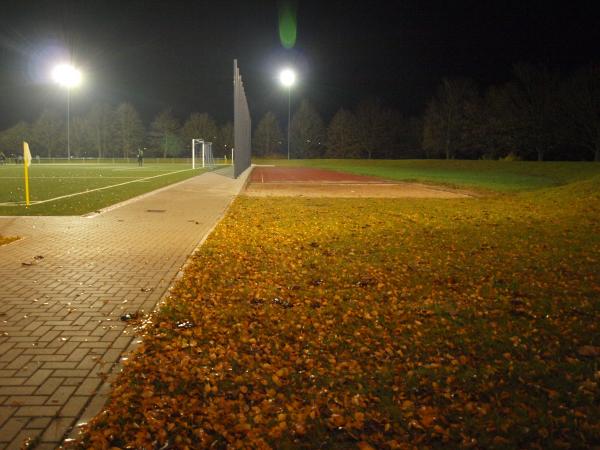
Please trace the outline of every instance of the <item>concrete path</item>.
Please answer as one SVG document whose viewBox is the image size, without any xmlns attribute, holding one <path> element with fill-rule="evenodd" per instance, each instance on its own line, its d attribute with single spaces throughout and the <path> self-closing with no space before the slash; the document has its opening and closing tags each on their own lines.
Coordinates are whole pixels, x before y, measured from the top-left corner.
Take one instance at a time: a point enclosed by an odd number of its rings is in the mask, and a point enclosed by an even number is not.
<svg viewBox="0 0 600 450">
<path fill-rule="evenodd" d="M 97 391 L 103 384 L 103 374 L 108 374 L 134 339 L 119 317 L 138 310 L 151 311 L 161 298 L 188 257 L 225 212 L 232 199 L 239 193 L 250 170 L 236 180 L 213 173 L 207 173 L 127 202 L 93 217 L 0 217 L 0 235 L 22 235 L 22 240 L 0 247 L 0 449 L 18 449 L 27 437 L 36 440 L 35 449 L 55 449 L 70 429 L 81 419 L 99 412 L 106 398 Z"/>
</svg>

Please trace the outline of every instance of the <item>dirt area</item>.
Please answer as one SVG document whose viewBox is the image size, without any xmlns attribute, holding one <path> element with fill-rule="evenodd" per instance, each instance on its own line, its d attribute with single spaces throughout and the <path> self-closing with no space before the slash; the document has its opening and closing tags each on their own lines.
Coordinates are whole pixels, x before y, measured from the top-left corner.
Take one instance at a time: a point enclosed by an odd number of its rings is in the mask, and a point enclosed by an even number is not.
<svg viewBox="0 0 600 450">
<path fill-rule="evenodd" d="M 475 196 L 465 191 L 414 183 L 390 181 L 374 177 L 370 177 L 318 169 L 299 168 L 257 167 L 252 172 L 249 183 L 245 191 L 245 195 L 261 197 L 272 196 L 330 197 L 350 198 L 354 197 L 373 198 L 467 198 Z"/>
</svg>

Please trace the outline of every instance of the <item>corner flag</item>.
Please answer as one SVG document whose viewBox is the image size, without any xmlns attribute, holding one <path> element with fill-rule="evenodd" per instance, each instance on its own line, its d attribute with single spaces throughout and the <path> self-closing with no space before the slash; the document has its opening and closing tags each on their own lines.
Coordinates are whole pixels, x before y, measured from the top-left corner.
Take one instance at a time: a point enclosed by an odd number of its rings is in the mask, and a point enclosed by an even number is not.
<svg viewBox="0 0 600 450">
<path fill-rule="evenodd" d="M 26 204 L 27 208 L 30 204 L 29 195 L 29 186 L 28 169 L 31 163 L 31 159 L 32 159 L 28 143 L 24 141 L 23 144 L 23 157 L 24 167 L 25 189 Z"/>
</svg>

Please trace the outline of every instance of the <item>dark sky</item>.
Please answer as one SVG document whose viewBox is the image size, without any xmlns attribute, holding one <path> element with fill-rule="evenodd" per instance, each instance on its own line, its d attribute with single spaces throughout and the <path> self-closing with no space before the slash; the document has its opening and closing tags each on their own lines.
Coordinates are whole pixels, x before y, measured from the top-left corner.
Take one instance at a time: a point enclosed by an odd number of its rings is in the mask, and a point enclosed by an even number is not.
<svg viewBox="0 0 600 450">
<path fill-rule="evenodd" d="M 102 100 L 115 104 L 126 100 L 136 105 L 146 122 L 168 105 L 183 119 L 192 111 L 208 112 L 221 122 L 232 118 L 232 59 L 238 58 L 254 122 L 267 110 L 274 110 L 283 121 L 287 108 L 287 96 L 276 80 L 278 70 L 291 62 L 300 72 L 300 83 L 292 92 L 293 103 L 302 97 L 309 98 L 327 120 L 340 106 L 352 107 L 365 96 L 377 97 L 406 114 L 420 113 L 442 77 L 472 77 L 483 87 L 508 80 L 513 62 L 542 63 L 565 72 L 582 64 L 600 61 L 600 16 L 593 2 L 426 0 L 386 1 L 298 1 L 298 38 L 294 50 L 285 50 L 279 42 L 277 1 L 175 1 L 129 0 L 67 1 L 3 0 L 0 13 L 0 127 L 7 127 L 21 119 L 32 121 L 44 107 L 64 108 L 66 94 L 47 80 L 50 65 L 62 51 L 71 50 L 74 60 L 85 70 L 86 84 L 71 95 L 73 112 L 85 112 L 93 102 Z"/>
</svg>

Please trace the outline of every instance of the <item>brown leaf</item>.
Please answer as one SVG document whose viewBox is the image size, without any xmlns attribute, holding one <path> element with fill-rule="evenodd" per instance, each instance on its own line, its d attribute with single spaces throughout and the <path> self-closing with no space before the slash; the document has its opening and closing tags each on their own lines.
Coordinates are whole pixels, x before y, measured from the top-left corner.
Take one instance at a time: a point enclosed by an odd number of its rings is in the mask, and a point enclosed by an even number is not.
<svg viewBox="0 0 600 450">
<path fill-rule="evenodd" d="M 587 357 L 595 357 L 600 356 L 600 347 L 596 346 L 586 345 L 579 347 L 577 351 L 579 355 Z"/>
</svg>

